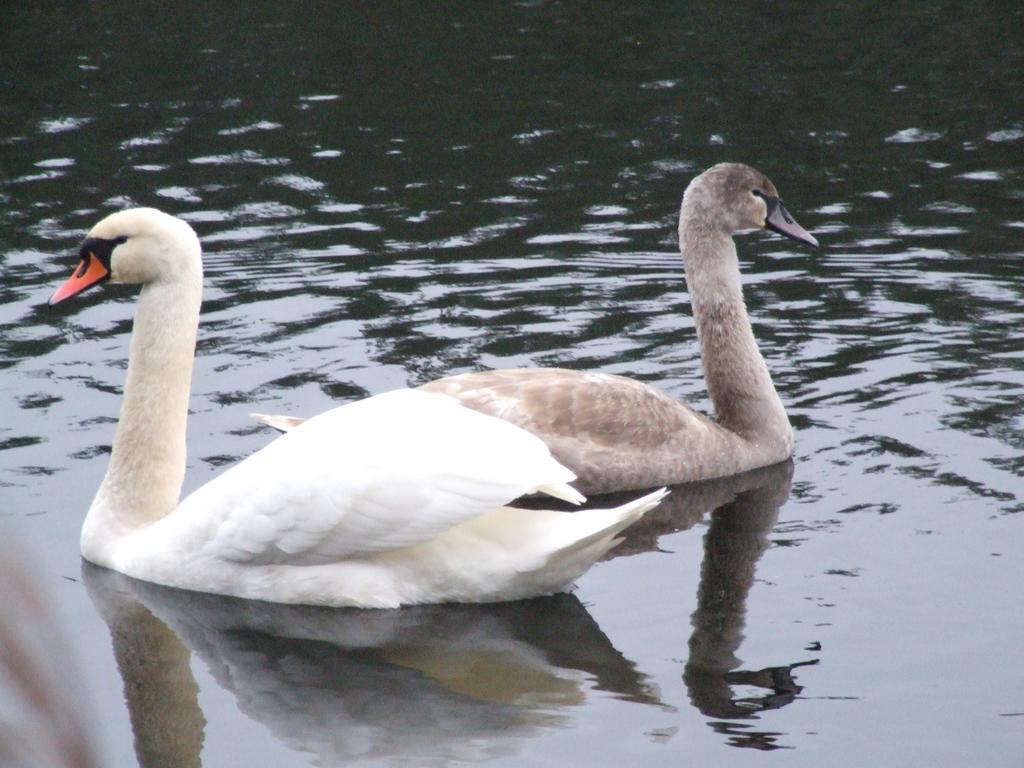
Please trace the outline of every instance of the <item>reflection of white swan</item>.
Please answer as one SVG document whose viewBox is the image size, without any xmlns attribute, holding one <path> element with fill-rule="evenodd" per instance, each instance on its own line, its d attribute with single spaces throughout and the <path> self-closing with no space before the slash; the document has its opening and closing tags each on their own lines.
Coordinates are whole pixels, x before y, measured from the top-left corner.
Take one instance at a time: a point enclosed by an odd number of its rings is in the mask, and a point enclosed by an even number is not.
<svg viewBox="0 0 1024 768">
<path fill-rule="evenodd" d="M 85 564 L 82 577 L 96 606 L 109 625 L 126 689 L 136 693 L 129 703 L 137 743 L 152 743 L 145 733 L 176 727 L 188 734 L 176 759 L 186 765 L 189 754 L 197 754 L 202 739 L 193 737 L 202 720 L 187 663 L 168 661 L 183 658 L 183 643 L 203 661 L 218 684 L 233 694 L 242 713 L 263 724 L 290 749 L 315 754 L 322 765 L 344 764 L 353 759 L 375 759 L 387 764 L 441 764 L 516 754 L 522 741 L 544 730 L 569 726 L 569 715 L 595 687 L 640 703 L 660 704 L 650 684 L 611 645 L 577 599 L 571 595 L 496 605 L 426 606 L 394 611 L 359 611 L 287 606 L 184 592 L 153 585 Z"/>
<path fill-rule="evenodd" d="M 732 235 L 741 230 L 766 228 L 816 248 L 818 242 L 788 215 L 771 180 L 746 164 L 718 164 L 695 178 L 684 193 L 679 220 L 679 238 L 707 386 L 717 418 L 711 419 L 646 384 L 621 376 L 554 368 L 530 368 L 467 373 L 424 384 L 424 390 L 449 394 L 470 407 L 514 423 L 545 441 L 556 458 L 578 475 L 577 485 L 585 494 L 599 494 L 727 476 L 786 460 L 793 451 L 792 429 L 756 342 L 744 302 L 738 259 Z M 276 428 L 288 429 L 301 420 L 285 417 L 259 417 Z"/>
<path fill-rule="evenodd" d="M 445 395 L 406 390 L 388 393 L 327 411 L 245 460 L 177 504 L 185 469 L 185 425 L 202 287 L 201 247 L 195 234 L 186 222 L 152 209 L 132 209 L 110 215 L 94 227 L 81 247 L 81 265 L 50 301 L 54 305 L 106 279 L 141 284 L 122 407 L 109 467 L 82 527 L 82 554 L 90 561 L 139 578 L 176 587 L 288 603 L 385 607 L 408 603 L 507 600 L 563 590 L 614 544 L 616 535 L 659 501 L 661 492 L 610 510 L 589 510 L 574 515 L 559 512 L 510 510 L 503 506 L 523 494 L 541 492 L 579 503 L 583 498 L 566 484 L 575 476 L 552 459 L 543 442 L 508 423 L 467 409 Z"/>
</svg>

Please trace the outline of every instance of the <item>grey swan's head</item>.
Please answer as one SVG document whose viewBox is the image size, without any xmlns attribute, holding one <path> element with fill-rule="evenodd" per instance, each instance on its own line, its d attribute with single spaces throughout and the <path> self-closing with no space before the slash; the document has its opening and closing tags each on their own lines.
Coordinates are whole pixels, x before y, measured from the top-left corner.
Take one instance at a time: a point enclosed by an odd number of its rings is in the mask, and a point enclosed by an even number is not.
<svg viewBox="0 0 1024 768">
<path fill-rule="evenodd" d="M 794 240 L 818 248 L 818 241 L 797 223 L 785 207 L 774 184 L 761 172 L 747 165 L 736 163 L 722 163 L 712 167 L 692 180 L 683 196 L 683 220 L 695 219 L 727 236 L 750 229 L 769 229 Z"/>
</svg>

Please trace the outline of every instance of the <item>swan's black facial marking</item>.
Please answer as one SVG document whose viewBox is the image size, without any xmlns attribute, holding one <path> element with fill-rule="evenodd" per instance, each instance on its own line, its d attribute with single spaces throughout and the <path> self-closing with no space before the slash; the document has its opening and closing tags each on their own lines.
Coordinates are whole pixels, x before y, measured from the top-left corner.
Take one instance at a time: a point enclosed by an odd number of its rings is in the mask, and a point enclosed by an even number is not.
<svg viewBox="0 0 1024 768">
<path fill-rule="evenodd" d="M 81 278 L 90 269 L 90 259 L 96 259 L 108 274 L 95 284 L 104 282 L 110 279 L 111 267 L 111 260 L 114 249 L 128 240 L 127 236 L 119 236 L 115 238 L 104 238 L 90 237 L 85 239 L 79 249 L 79 256 L 81 263 L 75 276 Z"/>
<path fill-rule="evenodd" d="M 109 274 L 111 270 L 111 258 L 113 251 L 117 246 L 127 242 L 127 236 L 119 236 L 115 238 L 104 238 L 90 237 L 85 239 L 79 248 L 79 256 L 82 262 L 79 269 L 82 276 L 88 267 L 90 257 L 98 260 Z"/>
<path fill-rule="evenodd" d="M 113 238 L 87 237 L 79 248 L 80 263 L 72 275 L 53 295 L 49 301 L 49 305 L 53 306 L 111 278 L 111 260 L 114 248 L 128 241 L 126 235 Z"/>
</svg>

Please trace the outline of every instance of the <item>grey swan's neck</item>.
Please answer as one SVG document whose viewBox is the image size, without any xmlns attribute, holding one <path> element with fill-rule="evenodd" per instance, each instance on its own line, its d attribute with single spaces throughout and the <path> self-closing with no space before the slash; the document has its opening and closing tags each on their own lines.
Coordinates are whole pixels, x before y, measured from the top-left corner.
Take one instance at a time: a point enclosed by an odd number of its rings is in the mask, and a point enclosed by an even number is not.
<svg viewBox="0 0 1024 768">
<path fill-rule="evenodd" d="M 755 339 L 743 297 L 741 278 L 735 244 L 730 233 L 715 225 L 703 200 L 687 195 L 683 200 L 679 228 L 680 243 L 699 343 L 706 385 L 718 424 L 727 431 L 723 438 L 728 443 L 743 443 L 746 450 L 762 456 L 767 463 L 783 460 L 791 454 L 793 446 L 792 428 Z"/>
</svg>

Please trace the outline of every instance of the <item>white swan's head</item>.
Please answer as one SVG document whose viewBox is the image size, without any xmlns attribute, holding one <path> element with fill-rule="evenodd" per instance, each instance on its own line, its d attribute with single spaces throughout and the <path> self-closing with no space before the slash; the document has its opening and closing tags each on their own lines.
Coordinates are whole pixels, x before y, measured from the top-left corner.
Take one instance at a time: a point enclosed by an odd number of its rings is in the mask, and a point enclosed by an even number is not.
<svg viewBox="0 0 1024 768">
<path fill-rule="evenodd" d="M 201 275 L 201 251 L 198 238 L 191 226 L 181 219 L 152 208 L 132 208 L 109 215 L 94 226 L 87 235 L 79 250 L 80 263 L 70 278 L 54 293 L 49 302 L 52 306 L 106 280 L 125 283 L 151 283 L 176 279 L 186 272 L 190 278 L 197 272 Z"/>
<path fill-rule="evenodd" d="M 816 248 L 819 242 L 798 224 L 785 208 L 774 185 L 764 174 L 749 166 L 737 163 L 722 163 L 714 166 L 692 180 L 684 194 L 683 207 L 688 205 L 700 209 L 704 219 L 729 235 L 745 230 L 765 228 Z"/>
</svg>

